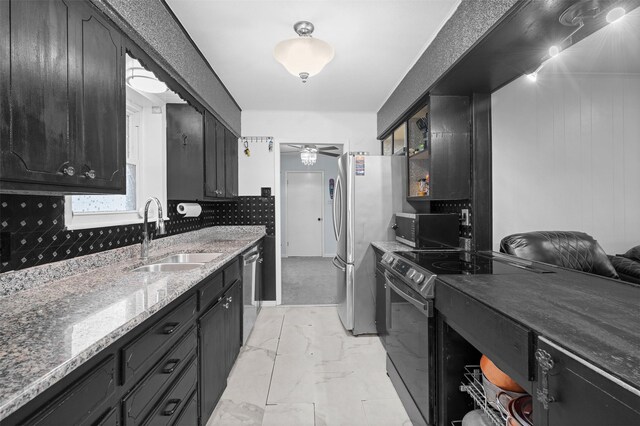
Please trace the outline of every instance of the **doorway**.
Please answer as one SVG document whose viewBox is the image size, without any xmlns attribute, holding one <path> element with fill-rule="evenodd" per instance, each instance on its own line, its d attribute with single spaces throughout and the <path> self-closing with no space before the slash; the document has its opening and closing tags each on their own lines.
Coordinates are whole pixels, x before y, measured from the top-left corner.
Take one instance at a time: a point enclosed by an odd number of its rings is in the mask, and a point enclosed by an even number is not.
<svg viewBox="0 0 640 426">
<path fill-rule="evenodd" d="M 321 257 L 324 251 L 323 234 L 324 209 L 323 192 L 324 173 L 316 171 L 302 172 L 292 172 L 288 171 L 285 175 L 286 201 L 286 248 L 287 256 L 308 257 Z"/>
</svg>

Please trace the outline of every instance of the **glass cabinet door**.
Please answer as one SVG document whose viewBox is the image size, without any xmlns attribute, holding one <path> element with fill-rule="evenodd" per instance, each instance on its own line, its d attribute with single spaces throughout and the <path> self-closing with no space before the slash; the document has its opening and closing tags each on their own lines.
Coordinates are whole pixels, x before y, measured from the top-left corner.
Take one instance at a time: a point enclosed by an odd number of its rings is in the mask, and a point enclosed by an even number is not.
<svg viewBox="0 0 640 426">
<path fill-rule="evenodd" d="M 393 142 L 392 135 L 391 135 L 387 137 L 387 138 L 383 140 L 382 145 L 382 155 L 388 156 L 393 155 Z"/>
<path fill-rule="evenodd" d="M 394 130 L 393 135 L 393 155 L 403 155 L 406 143 L 406 124 L 403 124 Z"/>
<path fill-rule="evenodd" d="M 427 105 L 410 118 L 407 124 L 407 138 L 408 174 L 408 197 L 412 198 L 419 197 L 429 198 L 431 194 L 431 183 L 430 178 L 431 158 L 430 123 L 429 105 Z"/>
</svg>

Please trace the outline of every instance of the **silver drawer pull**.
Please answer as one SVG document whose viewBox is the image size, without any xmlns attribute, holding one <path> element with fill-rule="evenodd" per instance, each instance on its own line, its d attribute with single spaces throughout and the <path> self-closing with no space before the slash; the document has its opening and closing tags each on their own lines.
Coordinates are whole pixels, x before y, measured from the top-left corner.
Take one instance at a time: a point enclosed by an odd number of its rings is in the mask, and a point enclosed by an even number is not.
<svg viewBox="0 0 640 426">
<path fill-rule="evenodd" d="M 69 167 L 64 167 L 62 171 L 63 173 L 64 174 L 68 176 L 74 176 L 75 174 L 75 168 L 72 166 L 67 166 Z"/>
</svg>

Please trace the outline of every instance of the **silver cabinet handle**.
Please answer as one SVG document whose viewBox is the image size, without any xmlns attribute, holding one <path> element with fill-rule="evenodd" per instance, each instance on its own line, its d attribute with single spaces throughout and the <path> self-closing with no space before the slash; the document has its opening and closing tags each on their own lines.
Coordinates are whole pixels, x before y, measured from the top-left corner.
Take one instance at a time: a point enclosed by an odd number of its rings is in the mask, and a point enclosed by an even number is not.
<svg viewBox="0 0 640 426">
<path fill-rule="evenodd" d="M 548 373 L 554 366 L 554 361 L 551 355 L 546 351 L 542 349 L 538 349 L 535 353 L 535 358 L 541 369 L 541 382 L 539 387 L 536 392 L 536 397 L 538 401 L 542 403 L 544 409 L 549 410 L 549 404 L 555 401 L 555 398 L 549 394 L 549 388 Z"/>
<path fill-rule="evenodd" d="M 227 299 L 228 302 L 232 302 L 232 298 L 230 295 Z"/>
<path fill-rule="evenodd" d="M 96 175 L 96 174 L 95 170 L 91 169 L 87 171 L 83 174 L 88 178 L 91 179 L 95 179 Z"/>
<path fill-rule="evenodd" d="M 74 176 L 75 174 L 75 168 L 72 166 L 67 166 L 69 167 L 64 167 L 62 171 L 63 173 L 64 174 L 68 176 Z"/>
<path fill-rule="evenodd" d="M 229 309 L 229 303 L 224 303 L 223 306 L 225 309 Z"/>
</svg>

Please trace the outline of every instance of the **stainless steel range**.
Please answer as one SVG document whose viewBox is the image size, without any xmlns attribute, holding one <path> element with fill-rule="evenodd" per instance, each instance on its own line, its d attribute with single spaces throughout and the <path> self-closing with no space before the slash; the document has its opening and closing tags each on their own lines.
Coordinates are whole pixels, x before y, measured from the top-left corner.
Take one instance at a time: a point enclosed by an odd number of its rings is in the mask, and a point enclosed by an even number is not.
<svg viewBox="0 0 640 426">
<path fill-rule="evenodd" d="M 387 371 L 414 425 L 426 425 L 434 423 L 435 390 L 435 332 L 434 303 L 436 280 L 450 275 L 499 274 L 516 274 L 527 273 L 525 269 L 534 272 L 539 272 L 527 267 L 509 261 L 496 254 L 488 253 L 473 253 L 454 248 L 446 249 L 437 248 L 429 250 L 422 250 L 386 253 L 382 258 L 381 263 L 384 269 L 385 285 L 386 325 L 378 330 L 387 352 Z"/>
</svg>

